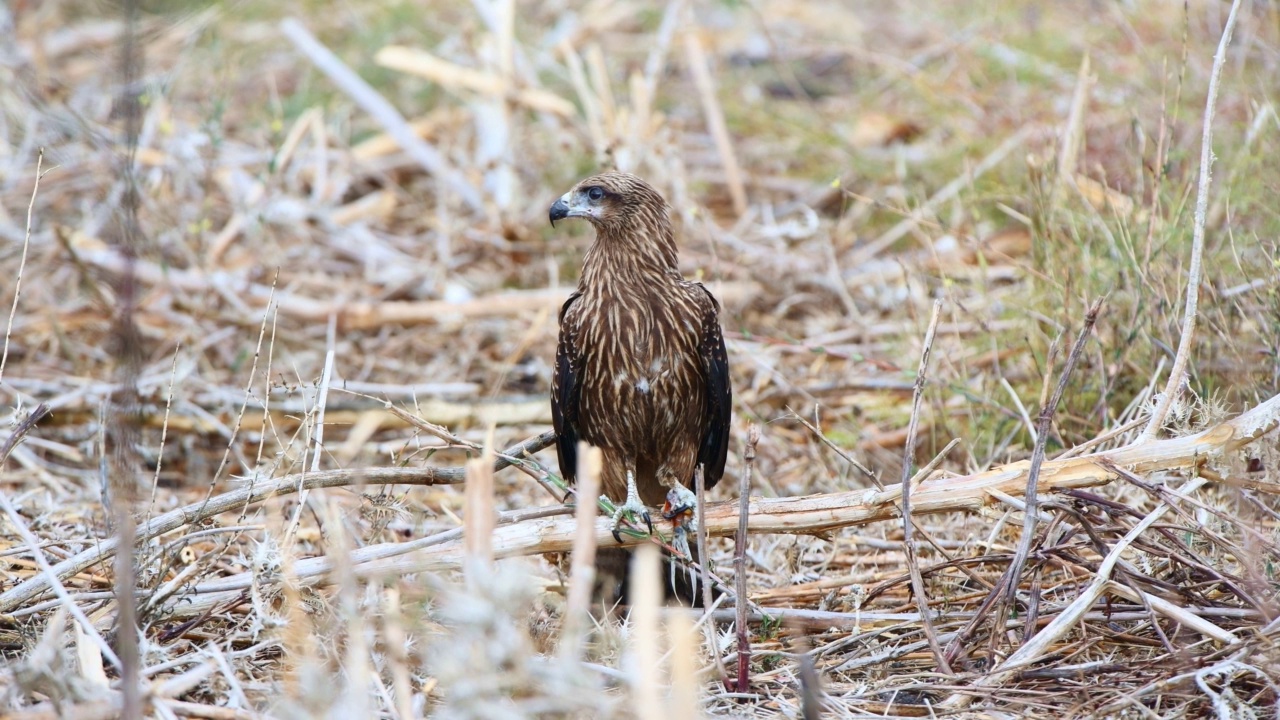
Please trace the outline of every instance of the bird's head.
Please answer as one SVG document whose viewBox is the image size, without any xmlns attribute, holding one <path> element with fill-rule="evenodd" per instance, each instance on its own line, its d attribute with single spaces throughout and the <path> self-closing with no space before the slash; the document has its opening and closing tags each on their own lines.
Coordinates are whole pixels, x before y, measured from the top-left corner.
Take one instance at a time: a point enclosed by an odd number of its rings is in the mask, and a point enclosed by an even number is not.
<svg viewBox="0 0 1280 720">
<path fill-rule="evenodd" d="M 583 180 L 558 199 L 550 208 L 549 216 L 553 227 L 555 221 L 568 218 L 585 218 L 600 232 L 613 232 L 642 226 L 659 227 L 669 224 L 666 203 L 658 192 L 642 179 L 632 174 L 618 171 L 606 171 Z"/>
</svg>

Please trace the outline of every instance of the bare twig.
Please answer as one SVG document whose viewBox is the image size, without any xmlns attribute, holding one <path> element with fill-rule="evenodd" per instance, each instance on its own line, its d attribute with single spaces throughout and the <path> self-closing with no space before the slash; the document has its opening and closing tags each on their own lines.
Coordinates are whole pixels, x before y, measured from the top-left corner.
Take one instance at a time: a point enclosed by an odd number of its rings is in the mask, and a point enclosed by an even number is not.
<svg viewBox="0 0 1280 720">
<path fill-rule="evenodd" d="M 319 471 L 321 459 L 324 453 L 324 421 L 330 384 L 332 379 L 335 356 L 336 330 L 336 316 L 331 316 L 327 328 L 327 348 L 324 365 L 314 407 L 309 414 L 312 418 L 312 434 L 310 472 L 314 473 Z M 303 512 L 307 506 L 309 490 L 304 489 L 299 492 L 298 502 L 284 534 L 284 544 L 291 546 Z M 300 482 L 305 481 L 305 471 L 300 478 Z"/>
<path fill-rule="evenodd" d="M 12 451 L 20 444 L 22 440 L 43 418 L 49 414 L 50 410 L 47 404 L 41 403 L 19 422 L 10 435 L 0 446 L 0 470 L 2 470 Z"/>
<path fill-rule="evenodd" d="M 23 244 L 13 289 L 14 295 L 8 317 L 4 339 L 3 350 L 0 354 L 0 380 L 3 379 L 5 366 L 8 358 L 12 328 L 21 293 L 21 287 L 29 249 L 34 205 L 38 194 L 40 181 L 43 175 L 42 164 L 44 151 L 42 147 L 38 152 L 35 178 L 32 193 L 28 207 Z"/>
<path fill-rule="evenodd" d="M 741 477 L 739 493 L 738 523 L 735 538 L 735 605 L 737 612 L 736 628 L 737 638 L 738 666 L 734 692 L 749 692 L 748 675 L 751 657 L 750 634 L 747 622 L 748 605 L 746 583 L 746 553 L 749 542 L 748 534 L 749 500 L 756 449 L 760 436 L 758 427 L 754 423 L 749 426 L 747 440 L 743 455 L 744 469 Z M 700 561 L 707 562 L 704 556 Z"/>
<path fill-rule="evenodd" d="M 1002 604 L 1006 607 L 1014 602 L 1023 567 L 1029 555 L 1037 524 L 1038 482 L 1045 457 L 1045 451 L 1054 415 L 1079 358 L 1096 322 L 1104 299 L 1100 298 L 1089 308 L 1082 327 L 1069 354 L 1053 394 L 1040 411 L 1037 421 L 1037 433 L 1027 477 L 1027 482 L 1023 497 L 1025 503 L 1022 535 L 1013 559 L 1006 570 L 1002 585 L 1004 599 Z M 1029 624 L 1026 630 L 1028 639 L 1034 631 L 1034 627 Z M 1008 613 L 999 612 L 997 618 L 1001 623 Z"/>
<path fill-rule="evenodd" d="M 875 474 L 868 468 L 826 437 L 821 430 L 802 416 L 787 407 L 793 417 L 814 434 L 821 442 L 839 455 L 847 462 L 863 473 L 879 489 L 883 489 L 883 485 Z M 815 416 L 817 411 L 815 408 Z"/>
<path fill-rule="evenodd" d="M 1139 442 L 1150 442 L 1161 429 L 1174 402 L 1180 398 L 1190 358 L 1197 321 L 1197 314 L 1205 238 L 1205 229 L 1211 179 L 1211 170 L 1214 158 L 1212 143 L 1213 131 L 1212 127 L 1221 75 L 1241 1 L 1233 0 L 1214 58 L 1203 120 L 1201 156 L 1194 218 L 1192 251 L 1189 267 L 1183 323 L 1180 340 L 1165 388 L 1147 425 L 1139 437 Z"/>
<path fill-rule="evenodd" d="M 1171 507 L 1167 504 L 1162 503 L 1137 524 L 1118 542 L 1111 548 L 1096 572 L 1093 581 L 1060 613 L 1043 630 L 1021 646 L 992 671 L 973 684 L 977 689 L 999 686 L 1013 672 L 1033 662 L 1044 654 L 1053 643 L 1057 641 L 1079 622 L 1102 594 L 1110 585 L 1110 576 L 1121 556 L 1136 539 L 1162 517 Z M 944 704 L 949 707 L 964 707 L 973 697 L 966 693 L 956 693 Z M 1178 491 L 1183 494 L 1192 492 L 1205 484 L 1206 479 L 1197 477 L 1184 484 Z"/>
<path fill-rule="evenodd" d="M 920 407 L 927 376 L 929 361 L 941 310 L 941 300 L 935 300 L 926 332 L 914 386 L 912 408 L 903 456 L 900 488 L 901 492 L 901 507 L 904 536 L 903 544 L 915 599 L 920 612 L 926 636 L 939 668 L 943 673 L 952 674 L 950 666 L 945 657 L 931 619 L 925 585 L 919 567 L 913 536 L 913 522 L 911 508 L 911 482 L 916 446 Z"/>
<path fill-rule="evenodd" d="M 704 465 L 700 464 L 695 468 L 694 481 L 697 500 L 696 515 L 696 539 L 698 554 L 698 560 L 704 618 L 712 613 L 716 605 L 713 597 L 710 568 L 710 560 L 708 544 L 708 535 L 705 525 L 706 493 Z M 729 678 L 717 645 L 716 632 L 713 624 L 704 622 L 703 626 L 706 641 L 713 657 L 718 679 L 723 683 L 729 683 Z"/>
</svg>

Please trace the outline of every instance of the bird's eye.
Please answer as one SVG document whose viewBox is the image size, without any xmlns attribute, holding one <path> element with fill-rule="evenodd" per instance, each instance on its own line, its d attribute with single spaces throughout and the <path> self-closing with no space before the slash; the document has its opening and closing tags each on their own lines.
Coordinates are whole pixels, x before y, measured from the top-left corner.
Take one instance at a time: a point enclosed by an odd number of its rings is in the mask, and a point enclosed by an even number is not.
<svg viewBox="0 0 1280 720">
<path fill-rule="evenodd" d="M 587 195 L 590 200 L 599 202 L 604 197 L 605 193 L 601 187 L 597 186 L 592 186 L 587 191 Z"/>
</svg>

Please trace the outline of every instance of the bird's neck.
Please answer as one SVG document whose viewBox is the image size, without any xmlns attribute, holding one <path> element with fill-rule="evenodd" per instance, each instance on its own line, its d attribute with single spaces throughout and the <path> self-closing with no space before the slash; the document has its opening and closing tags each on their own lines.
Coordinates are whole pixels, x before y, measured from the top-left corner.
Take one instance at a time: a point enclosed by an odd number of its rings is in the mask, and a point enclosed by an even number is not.
<svg viewBox="0 0 1280 720">
<path fill-rule="evenodd" d="M 596 288 L 605 288 L 618 284 L 638 283 L 646 285 L 681 280 L 677 262 L 678 258 L 673 232 L 668 222 L 655 227 L 598 230 L 596 238 L 586 253 L 580 287 L 586 291 Z"/>
</svg>

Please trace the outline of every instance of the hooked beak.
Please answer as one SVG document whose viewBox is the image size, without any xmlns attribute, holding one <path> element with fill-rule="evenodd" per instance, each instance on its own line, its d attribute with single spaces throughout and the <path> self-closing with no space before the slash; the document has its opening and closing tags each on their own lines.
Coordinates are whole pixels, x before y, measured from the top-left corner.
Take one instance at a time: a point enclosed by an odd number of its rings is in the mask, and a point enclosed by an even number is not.
<svg viewBox="0 0 1280 720">
<path fill-rule="evenodd" d="M 559 199 L 550 207 L 549 216 L 553 229 L 556 221 L 568 217 L 570 213 L 570 209 L 568 204 L 563 197 Z"/>
</svg>

